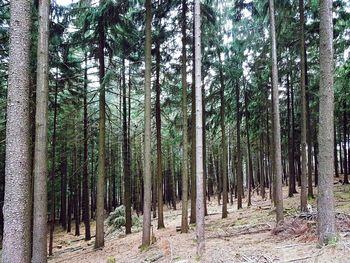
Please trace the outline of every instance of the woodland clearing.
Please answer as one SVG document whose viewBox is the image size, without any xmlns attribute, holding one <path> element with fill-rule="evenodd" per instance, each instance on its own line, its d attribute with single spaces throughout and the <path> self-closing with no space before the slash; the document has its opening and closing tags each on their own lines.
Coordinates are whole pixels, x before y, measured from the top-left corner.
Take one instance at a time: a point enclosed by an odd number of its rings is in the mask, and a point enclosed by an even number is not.
<svg viewBox="0 0 350 263">
<path fill-rule="evenodd" d="M 284 190 L 285 223 L 276 228 L 274 211 L 270 200 L 263 200 L 254 193 L 252 200 L 252 206 L 237 210 L 235 201 L 228 206 L 229 216 L 225 219 L 221 219 L 221 208 L 218 204 L 217 199 L 212 198 L 208 205 L 208 215 L 205 220 L 206 226 L 206 254 L 201 258 L 196 258 L 195 226 L 191 224 L 189 233 L 185 234 L 176 231 L 176 227 L 180 225 L 181 219 L 181 210 L 178 203 L 178 210 L 164 209 L 166 228 L 158 230 L 156 218 L 152 222 L 154 235 L 157 241 L 144 251 L 139 250 L 141 242 L 141 228 L 133 228 L 133 233 L 127 236 L 121 231 L 112 232 L 107 227 L 105 248 L 98 250 L 94 250 L 94 237 L 90 242 L 83 241 L 83 233 L 79 238 L 70 233 L 66 233 L 57 226 L 55 234 L 54 256 L 49 259 L 50 263 L 69 262 L 102 263 L 110 261 L 130 263 L 137 262 L 176 262 L 180 263 L 191 262 L 279 262 L 350 262 L 350 217 L 346 214 L 350 213 L 350 186 L 337 183 L 335 189 L 338 233 L 340 238 L 336 244 L 321 248 L 317 247 L 316 222 L 312 214 L 304 215 L 298 212 L 300 194 L 296 194 L 291 198 L 287 198 L 287 189 Z M 317 199 L 313 199 L 308 202 L 315 208 Z M 92 228 L 93 232 L 95 228 L 94 222 Z"/>
</svg>

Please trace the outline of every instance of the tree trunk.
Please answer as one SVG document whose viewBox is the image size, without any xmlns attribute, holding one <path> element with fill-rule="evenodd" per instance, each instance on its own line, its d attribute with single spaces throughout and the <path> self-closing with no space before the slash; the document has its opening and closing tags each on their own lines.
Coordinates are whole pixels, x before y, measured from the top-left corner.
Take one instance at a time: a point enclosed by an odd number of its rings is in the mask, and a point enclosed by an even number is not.
<svg viewBox="0 0 350 263">
<path fill-rule="evenodd" d="M 221 55 L 218 47 L 217 49 L 217 54 L 220 66 L 219 66 L 220 88 L 220 115 L 221 137 L 221 147 L 223 152 L 222 159 L 222 189 L 223 195 L 222 214 L 222 218 L 226 218 L 228 214 L 227 212 L 228 194 L 228 184 L 227 179 L 228 181 L 227 159 L 227 152 L 226 137 L 225 114 L 225 107 L 224 90 L 225 86 L 224 81 L 224 77 L 222 67 Z"/>
<path fill-rule="evenodd" d="M 98 145 L 98 171 L 96 187 L 96 228 L 95 249 L 100 248 L 104 246 L 104 205 L 105 183 L 105 173 L 106 175 L 105 166 L 105 103 L 105 86 L 104 82 L 105 70 L 104 56 L 105 42 L 104 22 L 102 16 L 98 24 L 99 40 L 98 54 L 99 66 L 99 81 L 100 85 L 99 108 L 99 122 Z M 100 0 L 100 7 L 103 3 L 103 0 Z"/>
<path fill-rule="evenodd" d="M 156 110 L 156 128 L 157 150 L 157 190 L 158 196 L 157 194 L 158 204 L 158 229 L 164 228 L 163 203 L 163 174 L 162 159 L 162 155 L 161 122 L 161 118 L 160 97 L 161 93 L 160 80 L 160 67 L 161 59 L 160 48 L 160 44 L 157 40 L 156 47 L 156 106 L 155 104 Z"/>
<path fill-rule="evenodd" d="M 151 34 L 152 12 L 152 4 L 151 0 L 146 0 L 145 3 L 146 14 L 145 17 L 145 37 L 146 35 L 145 44 L 145 110 L 144 117 L 145 121 L 144 134 L 144 194 L 143 217 L 143 225 L 142 246 L 149 246 L 150 242 L 151 216 L 151 153 L 151 63 L 152 56 L 151 58 L 152 38 Z"/>
<path fill-rule="evenodd" d="M 48 95 L 49 91 L 48 82 L 49 65 L 48 60 L 49 22 L 49 11 L 50 5 L 48 0 L 39 2 L 39 31 L 37 57 L 37 80 L 36 101 L 35 132 L 34 169 L 33 175 L 34 177 L 34 189 L 33 193 L 34 197 L 33 214 L 33 236 L 32 259 L 33 263 L 47 262 L 47 179 L 48 169 L 47 165 L 48 153 Z M 57 84 L 56 82 L 55 99 L 55 103 L 57 100 Z M 56 110 L 56 102 L 55 104 L 55 112 Z"/>
<path fill-rule="evenodd" d="M 336 126 L 336 122 L 335 118 L 333 123 L 334 131 L 334 148 L 333 146 L 334 154 L 334 160 L 335 174 L 338 179 L 339 177 L 339 169 L 338 162 L 337 145 L 337 141 Z"/>
<path fill-rule="evenodd" d="M 80 234 L 80 224 L 79 205 L 79 189 L 78 185 L 80 180 L 79 176 L 78 161 L 78 148 L 76 136 L 76 129 L 77 131 L 76 124 L 76 118 L 75 113 L 72 118 L 73 118 L 73 153 L 72 164 L 73 170 L 72 174 L 73 178 L 73 208 L 75 227 L 75 236 L 79 236 Z"/>
<path fill-rule="evenodd" d="M 276 219 L 277 223 L 283 220 L 283 203 L 282 180 L 281 153 L 281 144 L 280 127 L 279 104 L 278 79 L 277 60 L 276 37 L 275 25 L 274 8 L 274 0 L 269 0 L 270 14 L 270 24 L 272 48 L 272 92 L 273 114 L 273 129 L 274 163 L 274 174 L 276 186 L 275 185 L 276 215 Z"/>
<path fill-rule="evenodd" d="M 288 163 L 289 171 L 288 190 L 288 196 L 292 198 L 294 193 L 293 189 L 294 171 L 294 160 L 292 154 L 293 148 L 292 150 L 293 144 L 292 139 L 293 127 L 291 127 L 291 119 L 290 94 L 290 90 L 289 73 L 287 76 L 287 119 L 288 139 Z"/>
<path fill-rule="evenodd" d="M 195 25 L 193 22 L 193 50 L 192 48 L 193 55 L 193 59 L 192 82 L 192 87 L 191 96 L 192 100 L 191 115 L 191 202 L 190 219 L 190 223 L 192 224 L 196 223 L 196 102 L 195 95 L 196 75 L 195 77 L 196 65 L 195 61 L 196 57 L 195 58 L 196 54 L 194 50 L 195 48 Z"/>
<path fill-rule="evenodd" d="M 247 146 L 247 150 L 248 172 L 248 207 L 252 205 L 251 201 L 252 189 L 253 188 L 254 190 L 254 188 L 253 167 L 251 153 L 251 149 L 249 131 L 249 124 L 248 119 L 249 121 L 248 101 L 248 97 L 247 84 L 245 87 L 244 97 L 245 101 L 245 120 L 246 126 Z"/>
<path fill-rule="evenodd" d="M 305 85 L 306 87 L 305 72 L 305 47 L 304 24 L 304 0 L 299 0 L 300 29 L 300 51 L 301 63 L 300 61 L 301 75 L 300 83 L 301 91 L 301 134 L 301 192 L 300 197 L 301 207 L 301 211 L 306 211 L 307 207 L 307 194 L 308 174 L 307 169 L 306 148 L 307 142 L 306 111 L 306 90 Z"/>
<path fill-rule="evenodd" d="M 30 262 L 31 248 L 30 226 L 31 220 L 31 199 L 30 194 L 31 182 L 29 133 L 30 135 L 29 112 L 29 77 L 30 55 L 30 47 L 31 5 L 30 1 L 10 1 L 10 8 L 11 12 L 10 23 L 11 27 L 10 34 L 8 84 L 7 107 L 6 144 L 5 183 L 5 190 L 3 211 L 4 217 L 4 230 L 2 259 L 4 263 L 23 263 Z"/>
<path fill-rule="evenodd" d="M 344 167 L 344 179 L 343 183 L 345 184 L 349 184 L 348 174 L 349 172 L 347 158 L 347 122 L 346 107 L 346 103 L 344 100 L 343 105 L 344 110 L 343 115 L 343 147 Z"/>
<path fill-rule="evenodd" d="M 334 199 L 333 188 L 334 163 L 333 140 L 334 95 L 333 88 L 333 44 L 332 9 L 332 0 L 321 0 L 320 3 L 320 93 L 319 120 L 319 132 L 318 136 L 319 148 L 319 175 L 318 198 L 317 206 L 318 214 L 318 227 L 319 241 L 320 245 L 326 245 L 335 242 L 337 238 L 336 234 L 335 221 Z"/>
<path fill-rule="evenodd" d="M 237 207 L 238 209 L 242 209 L 243 186 L 243 182 L 242 163 L 241 149 L 240 138 L 240 117 L 241 119 L 240 107 L 239 103 L 240 89 L 238 83 L 236 85 L 236 125 L 237 139 L 236 143 L 237 149 L 237 166 L 236 164 L 237 170 Z"/>
<path fill-rule="evenodd" d="M 61 224 L 63 229 L 66 230 L 67 226 L 67 167 L 66 148 L 66 142 L 64 139 L 64 145 L 63 150 L 61 153 L 61 161 L 60 165 L 61 179 L 61 207 L 60 214 L 61 212 L 60 218 Z"/>
<path fill-rule="evenodd" d="M 193 73 L 192 94 L 192 103 L 191 124 L 191 200 L 190 219 L 190 223 L 192 224 L 196 223 L 196 113 L 195 108 L 196 110 L 195 89 L 195 73 Z M 194 67 L 193 72 L 195 72 L 195 64 Z"/>
<path fill-rule="evenodd" d="M 204 207 L 203 178 L 203 137 L 202 108 L 202 101 L 201 68 L 201 31 L 200 8 L 200 0 L 195 0 L 194 13 L 194 17 L 195 51 L 195 87 L 196 109 L 196 227 L 197 249 L 197 255 L 202 256 L 204 252 L 205 248 L 204 231 Z"/>
<path fill-rule="evenodd" d="M 83 184 L 82 203 L 83 219 L 85 227 L 85 240 L 87 241 L 91 239 L 90 226 L 89 204 L 89 200 L 88 171 L 88 166 L 89 162 L 88 153 L 88 119 L 87 96 L 87 88 L 88 84 L 87 69 L 87 56 L 85 53 L 85 57 L 84 80 L 84 97 L 83 101 L 84 105 L 84 114 L 83 123 L 84 127 L 83 131 L 84 137 L 84 149 L 83 172 Z"/>
<path fill-rule="evenodd" d="M 129 150 L 128 128 L 127 117 L 127 97 L 126 90 L 125 67 L 125 58 L 123 58 L 122 65 L 123 69 L 122 70 L 122 89 L 123 95 L 122 93 L 123 99 L 123 159 L 124 181 L 124 194 L 125 216 L 126 220 L 125 224 L 125 228 L 126 234 L 130 234 L 132 225 L 131 214 L 131 173 L 130 169 Z"/>
<path fill-rule="evenodd" d="M 181 28 L 182 36 L 182 62 L 181 60 L 182 67 L 181 71 L 182 81 L 182 131 L 183 135 L 182 138 L 183 142 L 182 171 L 182 195 L 181 193 L 182 201 L 182 208 L 181 231 L 183 233 L 188 233 L 188 132 L 187 101 L 187 83 L 186 79 L 187 75 L 187 69 L 186 65 L 187 61 L 186 48 L 186 19 L 187 7 L 186 0 L 182 0 L 182 24 Z"/>
</svg>

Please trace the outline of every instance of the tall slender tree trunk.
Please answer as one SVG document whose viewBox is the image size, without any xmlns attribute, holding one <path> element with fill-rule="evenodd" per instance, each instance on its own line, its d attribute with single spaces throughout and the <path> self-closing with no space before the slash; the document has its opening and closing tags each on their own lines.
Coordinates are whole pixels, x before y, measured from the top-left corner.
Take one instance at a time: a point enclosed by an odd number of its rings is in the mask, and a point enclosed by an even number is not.
<svg viewBox="0 0 350 263">
<path fill-rule="evenodd" d="M 344 178 L 343 183 L 345 184 L 349 184 L 348 174 L 350 169 L 349 170 L 348 163 L 347 159 L 348 161 L 347 144 L 347 115 L 345 110 L 346 108 L 346 103 L 344 99 L 343 106 L 344 110 L 343 115 L 343 147 L 344 165 Z"/>
<path fill-rule="evenodd" d="M 144 193 L 143 218 L 143 226 L 142 245 L 146 246 L 150 245 L 151 237 L 150 238 L 151 220 L 151 155 L 151 58 L 152 38 L 151 34 L 152 12 L 152 4 L 151 0 L 146 0 L 145 3 L 146 14 L 145 17 L 145 33 L 146 37 L 145 42 L 145 110 L 144 117 L 145 121 L 144 136 Z"/>
<path fill-rule="evenodd" d="M 192 224 L 196 223 L 196 112 L 195 85 L 195 75 L 193 75 L 192 92 L 192 103 L 191 124 L 191 200 L 190 219 L 190 223 Z M 195 66 L 194 64 L 193 73 L 195 70 Z"/>
<path fill-rule="evenodd" d="M 186 46 L 186 21 L 187 5 L 186 0 L 182 0 L 182 24 L 181 28 L 182 36 L 182 66 L 181 70 L 182 82 L 182 134 L 183 153 L 182 160 L 182 195 L 181 193 L 182 201 L 182 208 L 181 231 L 183 233 L 188 233 L 188 121 L 187 112 L 188 108 L 187 103 L 187 80 L 186 82 L 187 74 L 187 69 L 186 65 L 187 61 Z"/>
<path fill-rule="evenodd" d="M 84 97 L 83 101 L 84 113 L 83 123 L 84 129 L 83 133 L 84 135 L 84 149 L 83 172 L 83 186 L 82 199 L 83 205 L 82 209 L 83 213 L 83 219 L 85 227 L 85 240 L 87 241 L 91 239 L 90 224 L 89 201 L 88 170 L 89 161 L 88 154 L 88 118 L 87 95 L 88 80 L 87 71 L 87 54 L 85 54 L 85 58 L 84 79 Z"/>
<path fill-rule="evenodd" d="M 313 170 L 312 163 L 312 139 L 313 141 L 311 134 L 312 131 L 311 126 L 311 115 L 310 104 L 311 94 L 309 85 L 308 74 L 308 67 L 307 58 L 306 45 L 305 48 L 304 52 L 305 60 L 305 80 L 306 86 L 305 84 L 306 90 L 306 119 L 307 135 L 306 133 L 307 139 L 307 144 L 308 146 L 307 151 L 308 171 L 308 197 L 310 198 L 314 198 L 313 191 L 312 168 Z"/>
<path fill-rule="evenodd" d="M 334 158 L 333 145 L 334 141 L 333 136 L 334 99 L 333 82 L 333 41 L 332 10 L 332 0 L 320 0 L 320 95 L 319 118 L 319 132 L 318 136 L 319 148 L 319 175 L 318 198 L 317 206 L 318 208 L 318 225 L 319 243 L 322 245 L 332 243 L 337 239 L 336 235 L 334 201 L 333 186 L 334 164 Z"/>
<path fill-rule="evenodd" d="M 130 147 L 129 147 L 127 114 L 127 101 L 126 84 L 125 73 L 126 75 L 125 66 L 125 58 L 123 58 L 122 78 L 122 82 L 123 110 L 123 159 L 124 181 L 124 193 L 125 215 L 126 219 L 125 228 L 126 234 L 130 234 L 132 225 L 131 214 L 131 175 L 129 157 L 129 151 Z"/>
<path fill-rule="evenodd" d="M 301 91 L 301 134 L 301 192 L 300 197 L 301 207 L 301 211 L 306 211 L 307 207 L 307 186 L 308 182 L 307 161 L 306 157 L 307 135 L 307 128 L 306 124 L 307 118 L 306 113 L 307 115 L 306 108 L 306 92 L 305 59 L 306 61 L 305 54 L 305 47 L 304 24 L 304 0 L 299 0 L 300 29 L 300 51 L 301 63 L 300 61 L 301 75 L 300 83 Z"/>
<path fill-rule="evenodd" d="M 73 121 L 73 139 L 72 144 L 73 142 L 72 159 L 72 180 L 73 204 L 73 209 L 75 228 L 75 236 L 79 236 L 80 234 L 79 209 L 78 204 L 79 206 L 78 187 L 79 179 L 78 158 L 78 150 L 76 134 L 76 116 L 74 113 L 72 117 Z"/>
<path fill-rule="evenodd" d="M 224 81 L 224 77 L 222 67 L 221 55 L 219 49 L 217 49 L 217 53 L 220 65 L 219 69 L 220 85 L 220 113 L 221 139 L 221 147 L 223 152 L 222 159 L 222 189 L 223 195 L 222 214 L 222 218 L 226 218 L 228 214 L 227 210 L 228 196 L 228 183 L 227 156 L 227 150 L 226 137 L 225 114 L 225 109 L 224 88 L 225 86 Z"/>
<path fill-rule="evenodd" d="M 236 141 L 237 151 L 237 166 L 236 164 L 237 170 L 237 207 L 238 209 L 242 209 L 243 188 L 243 183 L 242 162 L 241 150 L 240 135 L 240 117 L 241 119 L 240 107 L 239 102 L 240 90 L 238 82 L 236 85 L 236 131 L 237 137 Z"/>
<path fill-rule="evenodd" d="M 64 139 L 63 146 L 64 144 L 63 150 L 61 153 L 61 161 L 60 165 L 61 179 L 61 209 L 60 213 L 61 213 L 60 217 L 61 223 L 63 229 L 66 230 L 67 226 L 67 167 L 66 148 L 66 142 Z"/>
<path fill-rule="evenodd" d="M 55 222 L 55 205 L 56 207 L 55 200 L 55 182 L 56 150 L 56 140 L 57 118 L 57 111 L 58 83 L 56 82 L 54 98 L 54 115 L 53 126 L 52 147 L 52 159 L 50 176 L 51 182 L 51 196 L 50 227 L 49 248 L 49 255 L 51 256 L 53 252 L 53 237 Z M 56 72 L 56 78 L 58 78 L 58 74 Z"/>
<path fill-rule="evenodd" d="M 294 171 L 294 160 L 292 155 L 293 149 L 292 150 L 293 144 L 292 140 L 293 138 L 293 134 L 292 136 L 293 131 L 293 127 L 291 127 L 291 119 L 290 94 L 290 90 L 289 73 L 287 76 L 287 119 L 288 139 L 288 165 L 289 169 L 288 188 L 288 196 L 292 198 L 294 193 L 293 189 Z"/>
<path fill-rule="evenodd" d="M 250 136 L 249 129 L 249 122 L 248 99 L 248 95 L 247 86 L 246 84 L 244 92 L 245 114 L 246 131 L 247 141 L 247 149 L 248 173 L 248 207 L 252 205 L 251 201 L 252 189 L 254 186 L 253 168 L 251 152 Z"/>
<path fill-rule="evenodd" d="M 203 137 L 202 108 L 202 101 L 201 68 L 201 31 L 200 8 L 200 0 L 195 0 L 194 13 L 194 17 L 195 51 L 195 80 L 196 114 L 196 227 L 197 249 L 197 255 L 199 256 L 203 255 L 205 249 L 204 230 L 204 207 L 203 178 Z"/>
<path fill-rule="evenodd" d="M 162 153 L 161 122 L 161 118 L 160 97 L 161 93 L 160 78 L 160 65 L 161 61 L 160 44 L 157 40 L 156 47 L 156 86 L 156 128 L 157 150 L 157 190 L 158 196 L 157 194 L 158 204 L 158 229 L 164 228 L 163 203 L 163 174 Z"/>
<path fill-rule="evenodd" d="M 195 25 L 193 22 L 193 50 L 192 48 L 193 56 L 193 64 L 192 77 L 192 81 L 191 100 L 192 98 L 191 113 L 191 202 L 190 219 L 190 223 L 192 224 L 196 223 L 196 102 L 195 95 L 196 75 L 195 77 L 196 65 L 195 61 L 196 57 L 195 58 L 196 54 L 194 50 L 195 48 Z"/>
<path fill-rule="evenodd" d="M 334 148 L 333 146 L 334 154 L 334 158 L 335 174 L 338 179 L 339 178 L 339 174 L 338 159 L 337 142 L 336 125 L 336 121 L 335 118 L 333 123 L 334 129 Z"/>
<path fill-rule="evenodd" d="M 49 91 L 48 84 L 48 75 L 49 71 L 48 54 L 49 28 L 49 9 L 50 7 L 49 0 L 39 1 L 39 31 L 37 57 L 37 83 L 36 100 L 35 133 L 34 166 L 34 188 L 33 193 L 34 197 L 33 214 L 33 235 L 32 258 L 32 263 L 39 263 L 47 261 L 47 179 L 48 169 L 47 165 L 48 153 L 48 95 Z M 55 100 L 56 102 L 57 84 L 56 82 Z"/>
<path fill-rule="evenodd" d="M 269 0 L 270 18 L 270 27 L 272 47 L 272 92 L 273 114 L 273 129 L 274 163 L 273 161 L 274 167 L 275 186 L 276 214 L 276 219 L 277 223 L 283 220 L 283 197 L 282 186 L 281 147 L 280 125 L 279 106 L 278 78 L 277 59 L 276 36 L 275 26 L 274 7 L 274 0 Z"/>
<path fill-rule="evenodd" d="M 207 171 L 206 166 L 207 168 L 206 162 L 207 158 L 206 141 L 206 111 L 205 107 L 206 103 L 205 92 L 205 88 L 203 84 L 202 87 L 202 113 L 203 133 L 203 139 L 202 137 L 203 143 L 203 187 L 204 199 L 203 197 L 204 205 L 204 213 L 206 217 L 208 215 L 207 206 L 206 196 L 207 190 Z"/>
<path fill-rule="evenodd" d="M 5 188 L 3 212 L 4 216 L 4 230 L 2 259 L 4 263 L 25 263 L 30 262 L 31 254 L 30 220 L 31 216 L 31 203 L 30 190 L 31 186 L 30 157 L 30 151 L 29 138 L 30 134 L 29 113 L 29 82 L 30 52 L 31 5 L 30 1 L 19 0 L 10 2 L 10 36 L 8 82 L 7 109 L 6 142 L 5 183 Z"/>
<path fill-rule="evenodd" d="M 100 248 L 104 246 L 104 205 L 105 183 L 105 173 L 106 175 L 105 166 L 105 104 L 105 86 L 104 82 L 105 70 L 104 55 L 105 41 L 104 22 L 101 17 L 98 24 L 99 32 L 99 45 L 98 50 L 99 72 L 100 93 L 99 100 L 99 123 L 98 146 L 98 171 L 96 187 L 96 229 L 95 248 Z M 102 5 L 104 1 L 100 0 L 100 5 Z"/>
<path fill-rule="evenodd" d="M 168 153 L 169 151 L 169 171 L 171 183 L 171 196 L 172 206 L 175 211 L 176 209 L 176 184 L 174 166 L 173 150 L 172 146 L 169 146 Z"/>
</svg>

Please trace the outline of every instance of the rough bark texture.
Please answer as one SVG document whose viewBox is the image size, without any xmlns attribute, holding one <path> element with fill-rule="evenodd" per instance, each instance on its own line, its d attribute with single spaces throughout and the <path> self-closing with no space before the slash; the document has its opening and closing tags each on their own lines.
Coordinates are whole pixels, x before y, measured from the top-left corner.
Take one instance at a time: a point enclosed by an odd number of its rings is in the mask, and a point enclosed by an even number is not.
<svg viewBox="0 0 350 263">
<path fill-rule="evenodd" d="M 50 201 L 51 205 L 50 214 L 50 225 L 49 246 L 49 256 L 51 256 L 53 252 L 53 238 L 55 222 L 55 206 L 56 208 L 55 199 L 55 178 L 56 156 L 56 142 L 57 120 L 57 112 L 58 82 L 56 81 L 54 97 L 54 117 L 53 124 L 52 145 L 51 167 L 50 176 L 51 189 L 50 196 Z M 56 80 L 58 77 L 58 75 L 56 71 Z"/>
<path fill-rule="evenodd" d="M 145 33 L 146 37 L 145 42 L 145 97 L 144 130 L 144 194 L 143 217 L 143 226 L 142 245 L 146 246 L 150 245 L 151 213 L 151 181 L 152 177 L 151 172 L 151 52 L 152 40 L 151 33 L 152 13 L 152 9 L 151 0 L 146 0 L 145 3 L 146 14 L 145 21 Z"/>
<path fill-rule="evenodd" d="M 160 43 L 157 43 L 156 46 L 156 129 L 157 151 L 157 190 L 158 212 L 158 229 L 164 228 L 163 203 L 163 175 L 162 154 L 161 121 L 161 116 L 160 97 L 161 93 L 160 78 L 160 66 L 161 58 L 160 47 Z"/>
<path fill-rule="evenodd" d="M 84 145 L 83 176 L 82 207 L 82 214 L 85 227 L 85 239 L 86 241 L 91 239 L 90 226 L 89 200 L 89 196 L 88 175 L 89 177 L 88 170 L 89 159 L 88 154 L 88 117 L 87 94 L 88 79 L 87 74 L 87 55 L 85 55 L 84 81 L 84 97 L 83 101 L 84 105 L 84 115 L 83 119 L 84 131 Z"/>
<path fill-rule="evenodd" d="M 301 211 L 306 211 L 307 207 L 307 188 L 308 180 L 306 152 L 307 138 L 306 113 L 306 87 L 305 64 L 305 48 L 304 25 L 304 0 L 299 0 L 300 27 L 300 56 L 301 60 L 300 62 L 301 76 L 300 80 L 301 94 L 300 93 L 301 101 L 301 165 L 301 192 L 300 196 L 301 206 Z"/>
<path fill-rule="evenodd" d="M 203 135 L 202 112 L 201 69 L 201 33 L 200 6 L 200 0 L 195 0 L 194 14 L 195 28 L 195 80 L 196 114 L 196 227 L 197 249 L 197 255 L 201 256 L 204 252 L 205 248 L 204 229 L 204 204 L 203 197 L 204 199 L 203 188 L 203 152 L 202 137 Z"/>
<path fill-rule="evenodd" d="M 105 122 L 105 89 L 104 82 L 105 70 L 104 55 L 105 37 L 103 20 L 101 19 L 99 22 L 99 52 L 98 56 L 99 64 L 99 78 L 100 86 L 99 109 L 99 124 L 98 147 L 98 170 L 96 188 L 96 231 L 95 248 L 99 248 L 104 246 L 104 205 L 105 183 Z M 99 5 L 103 5 L 103 0 L 101 0 Z"/>
<path fill-rule="evenodd" d="M 130 161 L 129 156 L 130 158 L 129 148 L 130 150 L 129 143 L 128 133 L 127 110 L 127 95 L 126 90 L 125 67 L 125 59 L 123 59 L 122 89 L 123 101 L 123 156 L 123 160 L 124 182 L 124 194 L 125 216 L 126 221 L 125 224 L 125 228 L 126 234 L 130 234 L 132 225 L 131 212 L 131 183 L 130 185 L 131 180 Z"/>
<path fill-rule="evenodd" d="M 274 148 L 273 155 L 274 159 L 273 166 L 273 170 L 275 186 L 274 188 L 275 190 L 276 216 L 277 223 L 283 219 L 283 203 L 282 180 L 282 172 L 281 149 L 280 122 L 279 109 L 279 102 L 278 79 L 277 59 L 276 38 L 275 24 L 274 9 L 274 0 L 269 0 L 270 18 L 270 29 L 272 48 L 271 52 L 272 54 L 272 86 L 273 120 L 273 144 Z"/>
<path fill-rule="evenodd" d="M 227 157 L 227 150 L 226 137 L 225 114 L 225 108 L 224 89 L 225 85 L 224 84 L 224 77 L 222 67 L 221 54 L 220 56 L 219 48 L 217 52 L 220 66 L 219 68 L 220 84 L 220 116 L 221 136 L 221 140 L 222 154 L 223 152 L 222 159 L 222 191 L 223 195 L 222 212 L 222 218 L 226 218 L 228 214 L 227 212 L 228 194 L 228 180 Z"/>
<path fill-rule="evenodd" d="M 186 46 L 186 17 L 187 7 L 186 0 L 182 0 L 182 26 L 181 30 L 182 34 L 182 73 L 181 71 L 182 77 L 182 121 L 183 143 L 182 141 L 183 146 L 182 167 L 182 208 L 181 231 L 183 233 L 188 233 L 188 130 L 187 107 L 187 83 L 186 79 L 187 75 L 186 59 L 187 61 Z"/>
<path fill-rule="evenodd" d="M 39 30 L 37 56 L 37 75 L 36 98 L 36 114 L 35 121 L 36 125 L 35 134 L 34 167 L 33 177 L 34 175 L 34 189 L 33 193 L 34 197 L 33 214 L 33 232 L 32 263 L 36 263 L 47 262 L 47 179 L 48 169 L 47 165 L 48 155 L 48 94 L 48 73 L 49 69 L 48 58 L 49 21 L 49 0 L 44 0 L 39 2 Z"/>
<path fill-rule="evenodd" d="M 5 184 L 4 207 L 3 205 L 4 220 L 4 230 L 2 259 L 4 263 L 25 263 L 30 262 L 31 255 L 30 220 L 31 216 L 30 187 L 31 183 L 30 174 L 30 155 L 29 136 L 30 132 L 29 117 L 29 89 L 30 41 L 31 37 L 30 33 L 31 19 L 31 2 L 24 0 L 10 1 L 11 18 L 10 19 L 10 42 L 9 65 L 7 109 L 6 142 Z"/>
<path fill-rule="evenodd" d="M 240 107 L 239 103 L 240 89 L 238 84 L 236 84 L 236 136 L 237 156 L 237 162 L 236 166 L 237 172 L 237 209 L 241 209 L 242 208 L 243 188 L 243 182 L 242 163 L 241 147 L 240 138 L 240 117 L 241 119 Z"/>
<path fill-rule="evenodd" d="M 317 204 L 318 208 L 318 223 L 319 243 L 322 245 L 331 243 L 336 240 L 333 185 L 334 167 L 334 158 L 333 145 L 334 141 L 333 132 L 334 102 L 333 79 L 333 43 L 332 10 L 332 0 L 321 0 L 320 3 L 320 83 L 319 128 L 318 140 L 319 144 L 319 173 L 318 200 Z"/>
</svg>

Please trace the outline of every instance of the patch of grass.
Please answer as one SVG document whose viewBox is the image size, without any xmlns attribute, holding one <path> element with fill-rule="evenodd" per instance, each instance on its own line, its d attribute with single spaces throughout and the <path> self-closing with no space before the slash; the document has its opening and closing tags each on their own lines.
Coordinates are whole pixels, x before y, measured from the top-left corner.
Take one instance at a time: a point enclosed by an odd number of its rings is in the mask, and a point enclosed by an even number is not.
<svg viewBox="0 0 350 263">
<path fill-rule="evenodd" d="M 198 255 L 195 257 L 195 261 L 197 262 L 200 262 L 202 257 Z"/>
<path fill-rule="evenodd" d="M 111 256 L 108 256 L 107 259 L 106 263 L 116 263 L 116 261 L 115 257 Z"/>
<path fill-rule="evenodd" d="M 140 252 L 145 252 L 149 250 L 150 249 L 150 245 L 140 245 L 139 248 Z"/>
</svg>

